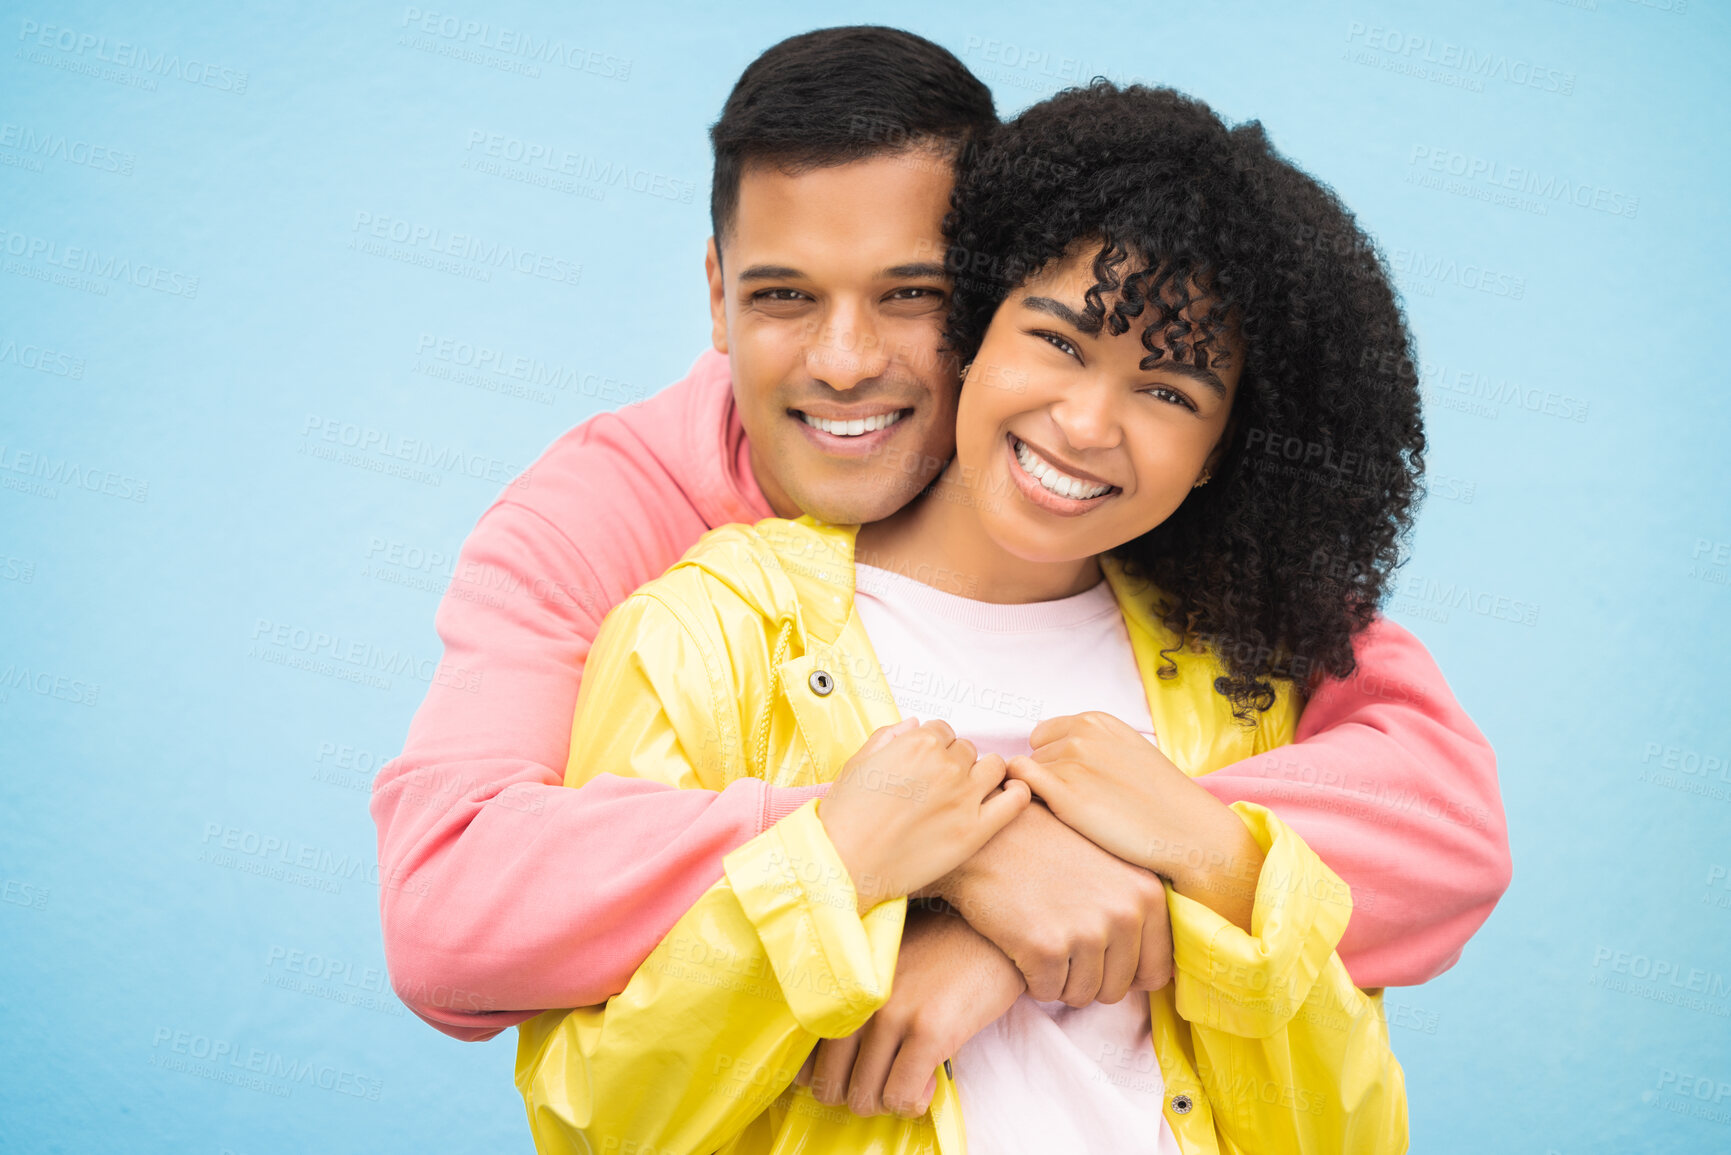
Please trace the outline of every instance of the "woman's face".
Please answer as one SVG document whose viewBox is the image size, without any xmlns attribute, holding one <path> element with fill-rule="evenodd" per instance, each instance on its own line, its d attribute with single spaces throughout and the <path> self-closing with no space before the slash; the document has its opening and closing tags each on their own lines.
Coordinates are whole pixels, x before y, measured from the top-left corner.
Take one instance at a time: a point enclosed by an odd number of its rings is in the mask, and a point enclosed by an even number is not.
<svg viewBox="0 0 1731 1155">
<path fill-rule="evenodd" d="M 956 461 L 988 534 L 1007 552 L 1032 562 L 1062 562 L 1094 556 L 1126 543 L 1159 525 L 1177 509 L 1215 457 L 1228 421 L 1244 359 L 1240 340 L 1215 341 L 1206 369 L 1168 355 L 1152 370 L 1138 367 L 1147 355 L 1137 318 L 1124 334 L 1090 333 L 1080 326 L 1097 246 L 1087 246 L 1020 285 L 998 309 L 964 382 L 959 402 Z"/>
</svg>

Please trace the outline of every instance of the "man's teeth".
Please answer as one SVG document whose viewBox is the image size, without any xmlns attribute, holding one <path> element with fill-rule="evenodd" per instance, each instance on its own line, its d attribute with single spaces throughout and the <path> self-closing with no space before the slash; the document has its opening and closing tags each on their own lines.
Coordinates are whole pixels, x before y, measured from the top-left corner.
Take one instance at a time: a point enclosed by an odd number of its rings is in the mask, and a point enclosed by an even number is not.
<svg viewBox="0 0 1731 1155">
<path fill-rule="evenodd" d="M 801 413 L 803 420 L 809 425 L 822 431 L 836 436 L 853 437 L 883 429 L 901 420 L 908 410 L 898 410 L 869 418 L 850 420 L 832 420 Z"/>
<path fill-rule="evenodd" d="M 1039 457 L 1025 444 L 1017 439 L 1015 452 L 1018 463 L 1025 472 L 1034 478 L 1047 490 L 1060 496 L 1077 500 L 1086 500 L 1107 493 L 1113 486 L 1088 483 L 1059 471 Z"/>
</svg>

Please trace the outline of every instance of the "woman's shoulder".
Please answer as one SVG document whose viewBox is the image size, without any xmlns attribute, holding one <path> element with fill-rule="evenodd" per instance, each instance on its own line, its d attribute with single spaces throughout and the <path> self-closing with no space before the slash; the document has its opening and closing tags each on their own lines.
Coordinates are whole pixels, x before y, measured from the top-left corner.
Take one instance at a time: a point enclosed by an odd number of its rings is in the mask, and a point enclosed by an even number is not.
<svg viewBox="0 0 1731 1155">
<path fill-rule="evenodd" d="M 707 531 L 666 573 L 642 586 L 632 597 L 663 602 L 690 627 L 702 623 L 706 633 L 736 628 L 744 621 L 772 622 L 789 617 L 800 617 L 810 601 L 833 602 L 832 590 L 846 589 L 851 595 L 854 527 L 832 526 L 804 517 L 797 519 L 770 518 L 751 524 L 729 524 Z M 825 592 L 820 598 L 813 590 L 814 583 Z"/>
<path fill-rule="evenodd" d="M 1190 750 L 1196 768 L 1210 770 L 1292 741 L 1303 702 L 1292 683 L 1278 678 L 1271 683 L 1275 698 L 1267 709 L 1253 711 L 1247 719 L 1234 712 L 1231 701 L 1216 689 L 1217 680 L 1229 672 L 1217 644 L 1206 638 L 1182 638 L 1166 624 L 1162 611 L 1167 596 L 1157 585 L 1113 557 L 1101 559 L 1118 600 L 1141 668 L 1145 678 L 1157 724 L 1173 736 L 1184 735 L 1186 740 L 1175 744 Z"/>
</svg>

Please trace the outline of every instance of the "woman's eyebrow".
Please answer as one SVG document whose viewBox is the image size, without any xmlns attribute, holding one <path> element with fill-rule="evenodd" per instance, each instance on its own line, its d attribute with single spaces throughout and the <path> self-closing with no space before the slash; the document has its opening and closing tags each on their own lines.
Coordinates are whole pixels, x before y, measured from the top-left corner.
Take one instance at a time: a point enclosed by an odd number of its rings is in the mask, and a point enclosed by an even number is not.
<svg viewBox="0 0 1731 1155">
<path fill-rule="evenodd" d="M 1165 371 L 1188 379 L 1207 388 L 1223 401 L 1227 395 L 1226 384 L 1212 371 L 1205 367 L 1170 359 L 1164 359 L 1147 371 Z M 1082 333 L 1097 335 L 1101 326 L 1097 323 L 1090 325 L 1086 319 L 1062 303 L 1050 298 L 1029 296 L 1022 299 L 1024 307 L 1056 316 Z"/>
<path fill-rule="evenodd" d="M 1084 318 L 1059 301 L 1050 298 L 1035 296 L 1027 296 L 1021 300 L 1024 307 L 1056 316 L 1080 332 L 1092 334 L 1097 333 L 1100 327 L 1098 322 L 1091 324 Z"/>
<path fill-rule="evenodd" d="M 1227 397 L 1226 385 L 1213 371 L 1201 366 L 1169 359 L 1163 359 L 1146 372 L 1168 372 L 1195 382 L 1207 388 L 1223 401 Z"/>
</svg>

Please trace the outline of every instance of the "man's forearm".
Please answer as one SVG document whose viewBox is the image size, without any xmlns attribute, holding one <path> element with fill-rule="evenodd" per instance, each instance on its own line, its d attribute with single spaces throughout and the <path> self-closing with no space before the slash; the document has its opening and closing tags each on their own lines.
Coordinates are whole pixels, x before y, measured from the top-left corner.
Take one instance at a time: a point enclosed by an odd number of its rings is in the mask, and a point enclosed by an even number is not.
<svg viewBox="0 0 1731 1155">
<path fill-rule="evenodd" d="M 764 516 L 716 472 L 729 425 L 725 360 L 706 356 L 687 379 L 624 415 L 605 415 L 561 438 L 475 527 L 456 562 L 437 620 L 446 651 L 402 751 L 376 779 L 371 810 L 377 826 L 384 945 L 393 985 L 415 1013 L 456 1038 L 485 1039 L 543 1009 L 590 1004 L 616 992 L 680 914 L 721 875 L 721 857 L 803 802 L 809 791 L 783 798 L 754 781 L 718 794 L 605 778 L 577 791 L 562 786 L 578 689 L 589 647 L 609 609 L 675 561 L 710 525 Z M 655 444 L 706 431 L 718 448 Z M 700 475 L 673 478 L 665 460 Z"/>
<path fill-rule="evenodd" d="M 1364 988 L 1419 984 L 1449 968 L 1507 887 L 1511 869 L 1506 826 L 1491 746 L 1454 699 L 1435 663 L 1416 637 L 1380 618 L 1354 640 L 1359 668 L 1350 679 L 1326 681 L 1305 706 L 1295 742 L 1196 779 L 1222 802 L 1249 801 L 1273 810 L 1352 888 L 1353 912 L 1338 952 L 1357 986 Z"/>
<path fill-rule="evenodd" d="M 722 858 L 811 795 L 810 790 L 771 791 L 752 778 L 719 793 L 605 775 L 575 791 L 555 782 L 551 771 L 532 766 L 458 798 L 440 794 L 447 767 L 394 767 L 376 789 L 373 809 L 381 827 L 403 842 L 381 845 L 381 912 L 392 984 L 399 997 L 424 1020 L 456 1038 L 479 1042 L 548 1008 L 596 1004 L 617 993 L 686 910 L 722 876 Z"/>
</svg>

